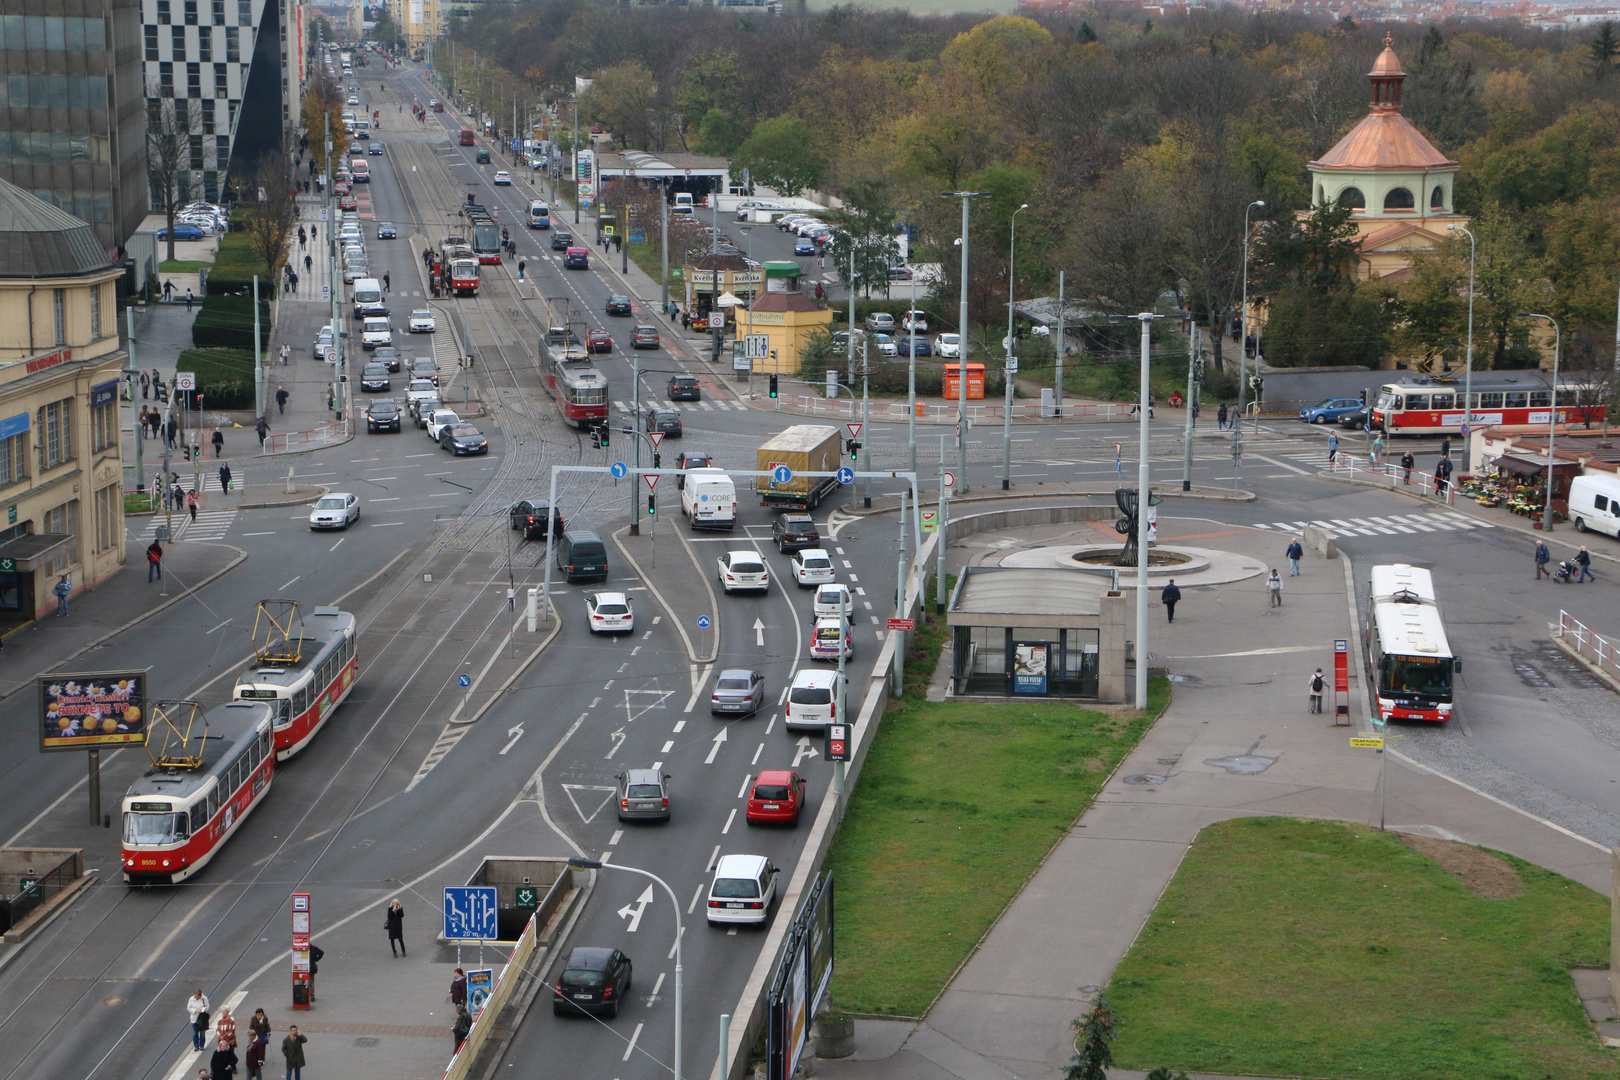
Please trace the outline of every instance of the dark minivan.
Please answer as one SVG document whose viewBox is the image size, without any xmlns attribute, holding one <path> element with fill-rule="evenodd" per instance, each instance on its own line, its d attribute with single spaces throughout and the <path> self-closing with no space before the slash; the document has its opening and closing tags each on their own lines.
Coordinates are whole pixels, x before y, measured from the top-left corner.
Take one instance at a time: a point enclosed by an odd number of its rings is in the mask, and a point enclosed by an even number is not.
<svg viewBox="0 0 1620 1080">
<path fill-rule="evenodd" d="M 595 532 L 584 530 L 570 530 L 564 532 L 556 545 L 556 563 L 568 583 L 588 581 L 605 581 L 608 577 L 608 560 L 604 542 Z"/>
<path fill-rule="evenodd" d="M 565 1015 L 603 1011 L 610 1017 L 617 1016 L 621 1003 L 630 990 L 632 981 L 631 960 L 617 949 L 598 947 L 578 946 L 573 949 L 555 985 L 553 1005 L 554 1015 Z"/>
</svg>

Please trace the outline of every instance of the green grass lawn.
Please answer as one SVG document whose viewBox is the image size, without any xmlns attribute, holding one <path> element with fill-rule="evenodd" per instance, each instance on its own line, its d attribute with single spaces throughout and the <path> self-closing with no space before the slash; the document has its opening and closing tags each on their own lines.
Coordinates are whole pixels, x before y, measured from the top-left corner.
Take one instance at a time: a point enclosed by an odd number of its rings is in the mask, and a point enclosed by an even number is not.
<svg viewBox="0 0 1620 1080">
<path fill-rule="evenodd" d="M 1168 702 L 1168 683 L 1154 679 L 1148 713 L 1104 713 L 1054 701 L 964 702 L 927 703 L 913 679 L 925 685 L 933 667 L 919 654 L 907 661 L 908 698 L 890 703 L 826 865 L 837 875 L 838 961 L 831 997 L 839 1010 L 911 1016 L 923 1013 L 981 937 L 1095 795 L 1112 770 Z M 936 654 L 944 620 L 933 620 L 922 645 Z"/>
<path fill-rule="evenodd" d="M 1572 988 L 1569 966 L 1608 966 L 1609 900 L 1577 883 L 1504 855 L 1524 886 L 1521 895 L 1487 900 L 1393 836 L 1355 825 L 1260 817 L 1215 824 L 1204 830 L 1106 992 L 1121 1021 L 1114 1052 L 1118 1066 L 1274 1076 L 1547 1080 L 1620 1076 L 1620 1056 L 1599 1046 Z"/>
</svg>

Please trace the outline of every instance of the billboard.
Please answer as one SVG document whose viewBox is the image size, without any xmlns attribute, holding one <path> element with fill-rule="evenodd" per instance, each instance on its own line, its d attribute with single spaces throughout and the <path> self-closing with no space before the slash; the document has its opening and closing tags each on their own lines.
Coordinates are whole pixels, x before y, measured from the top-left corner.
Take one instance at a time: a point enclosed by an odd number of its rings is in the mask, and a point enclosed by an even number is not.
<svg viewBox="0 0 1620 1080">
<path fill-rule="evenodd" d="M 144 671 L 121 672 L 57 673 L 38 677 L 40 729 L 40 748 L 42 752 L 91 749 L 146 744 L 148 731 L 147 691 Z"/>
<path fill-rule="evenodd" d="M 1014 694 L 1044 695 L 1048 693 L 1047 678 L 1050 645 L 1044 642 L 1014 642 Z"/>
</svg>

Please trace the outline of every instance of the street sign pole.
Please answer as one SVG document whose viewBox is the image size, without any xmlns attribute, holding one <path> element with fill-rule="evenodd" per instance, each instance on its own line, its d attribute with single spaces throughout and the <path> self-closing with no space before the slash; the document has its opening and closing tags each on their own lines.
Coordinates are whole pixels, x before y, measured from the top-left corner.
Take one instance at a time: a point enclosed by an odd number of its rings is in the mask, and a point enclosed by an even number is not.
<svg viewBox="0 0 1620 1080">
<path fill-rule="evenodd" d="M 902 490 L 900 500 L 900 512 L 899 516 L 900 530 L 899 572 L 897 580 L 896 618 L 905 618 L 907 609 L 906 604 L 907 581 L 906 572 L 906 517 L 907 493 Z M 890 631 L 899 634 L 893 653 L 894 696 L 902 697 L 904 689 L 904 654 L 907 643 L 907 637 L 904 631 Z"/>
</svg>

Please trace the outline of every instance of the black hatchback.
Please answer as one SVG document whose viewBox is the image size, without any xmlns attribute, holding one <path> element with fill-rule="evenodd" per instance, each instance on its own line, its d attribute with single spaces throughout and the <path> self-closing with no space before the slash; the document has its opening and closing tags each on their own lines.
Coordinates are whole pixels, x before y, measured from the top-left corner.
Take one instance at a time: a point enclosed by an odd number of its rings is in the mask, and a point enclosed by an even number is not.
<svg viewBox="0 0 1620 1080">
<path fill-rule="evenodd" d="M 614 294 L 609 296 L 606 305 L 606 314 L 610 316 L 630 316 L 632 312 L 630 300 L 627 296 Z"/>
<path fill-rule="evenodd" d="M 681 400 L 698 401 L 702 399 L 702 393 L 700 385 L 696 377 L 689 375 L 674 375 L 669 381 L 667 392 L 669 399 L 673 401 Z"/>
<path fill-rule="evenodd" d="M 820 542 L 819 532 L 813 518 L 803 514 L 783 514 L 774 520 L 772 526 L 772 539 L 781 553 L 817 547 Z"/>
<path fill-rule="evenodd" d="M 553 536 L 560 536 L 565 529 L 564 520 L 559 510 L 548 506 L 544 500 L 536 499 L 528 499 L 515 504 L 511 509 L 511 529 L 522 531 L 524 540 L 546 535 L 548 519 Z"/>
<path fill-rule="evenodd" d="M 610 1017 L 617 1016 L 621 1003 L 630 990 L 632 981 L 632 965 L 630 959 L 616 949 L 598 947 L 578 946 L 572 950 L 554 987 L 553 1012 L 557 1015 L 604 1012 Z"/>
<path fill-rule="evenodd" d="M 553 231 L 551 239 L 551 249 L 555 251 L 566 251 L 569 247 L 574 246 L 574 241 L 571 234 L 563 231 Z"/>
</svg>

